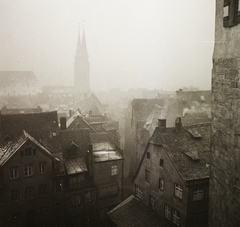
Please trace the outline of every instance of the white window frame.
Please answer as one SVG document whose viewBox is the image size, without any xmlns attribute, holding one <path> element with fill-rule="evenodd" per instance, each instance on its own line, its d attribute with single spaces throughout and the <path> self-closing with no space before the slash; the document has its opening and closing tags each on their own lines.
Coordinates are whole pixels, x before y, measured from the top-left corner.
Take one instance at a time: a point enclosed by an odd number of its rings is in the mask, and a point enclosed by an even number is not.
<svg viewBox="0 0 240 227">
<path fill-rule="evenodd" d="M 46 162 L 40 162 L 39 165 L 39 173 L 42 174 L 46 172 Z"/>
<path fill-rule="evenodd" d="M 142 199 L 143 191 L 143 189 L 137 185 L 135 185 L 135 193 L 138 198 Z"/>
<path fill-rule="evenodd" d="M 204 199 L 204 189 L 202 188 L 203 189 L 198 189 L 194 190 L 193 195 L 193 201 L 199 201 Z"/>
<path fill-rule="evenodd" d="M 171 207 L 169 205 L 165 204 L 164 207 L 164 212 L 165 210 L 164 214 L 165 218 L 168 218 L 166 219 L 171 220 Z"/>
<path fill-rule="evenodd" d="M 164 190 L 164 182 L 162 178 L 159 178 L 159 189 Z"/>
<path fill-rule="evenodd" d="M 116 165 L 112 166 L 111 167 L 111 175 L 113 176 L 118 174 L 118 166 Z"/>
<path fill-rule="evenodd" d="M 150 196 L 150 202 L 152 209 L 155 209 L 155 197 L 151 195 Z"/>
<path fill-rule="evenodd" d="M 177 225 L 178 227 L 179 225 L 180 219 L 180 215 L 179 211 L 178 211 L 175 209 L 173 209 L 172 219 L 173 223 Z"/>
<path fill-rule="evenodd" d="M 175 184 L 175 196 L 181 199 L 182 199 L 183 190 L 182 186 L 176 183 Z"/>
<path fill-rule="evenodd" d="M 25 199 L 28 200 L 35 198 L 34 197 L 34 187 L 32 186 L 30 187 L 26 187 L 25 190 Z"/>
<path fill-rule="evenodd" d="M 33 164 L 26 164 L 25 166 L 24 173 L 25 171 L 25 175 L 26 177 L 34 175 L 33 174 Z"/>
<path fill-rule="evenodd" d="M 10 173 L 11 179 L 15 179 L 18 178 L 19 174 L 18 173 L 18 167 L 16 166 L 12 166 L 14 167 L 10 167 Z"/>
<path fill-rule="evenodd" d="M 149 169 L 145 169 L 145 181 L 150 182 L 151 176 L 150 170 Z"/>
</svg>

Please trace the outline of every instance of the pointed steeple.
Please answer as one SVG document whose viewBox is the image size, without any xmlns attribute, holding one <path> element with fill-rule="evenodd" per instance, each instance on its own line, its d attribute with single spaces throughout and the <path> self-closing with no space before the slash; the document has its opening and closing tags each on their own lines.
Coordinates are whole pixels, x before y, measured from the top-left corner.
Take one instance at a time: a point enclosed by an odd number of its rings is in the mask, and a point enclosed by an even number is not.
<svg viewBox="0 0 240 227">
<path fill-rule="evenodd" d="M 83 30 L 82 41 L 82 52 L 87 55 L 88 55 L 87 50 L 86 40 L 85 35 L 85 31 L 83 26 Z"/>
<path fill-rule="evenodd" d="M 78 33 L 78 37 L 77 44 L 76 55 L 80 55 L 81 51 L 81 43 L 80 30 L 80 26 L 79 24 Z"/>
</svg>

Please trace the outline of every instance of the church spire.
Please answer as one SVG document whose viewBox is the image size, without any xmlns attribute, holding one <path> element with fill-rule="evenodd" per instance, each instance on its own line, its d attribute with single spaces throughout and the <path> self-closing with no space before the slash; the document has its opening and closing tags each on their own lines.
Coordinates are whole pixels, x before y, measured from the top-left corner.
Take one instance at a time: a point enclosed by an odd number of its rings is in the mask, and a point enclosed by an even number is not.
<svg viewBox="0 0 240 227">
<path fill-rule="evenodd" d="M 88 55 L 86 41 L 85 34 L 85 30 L 83 26 L 83 28 L 82 43 L 82 53 L 87 56 Z"/>
</svg>

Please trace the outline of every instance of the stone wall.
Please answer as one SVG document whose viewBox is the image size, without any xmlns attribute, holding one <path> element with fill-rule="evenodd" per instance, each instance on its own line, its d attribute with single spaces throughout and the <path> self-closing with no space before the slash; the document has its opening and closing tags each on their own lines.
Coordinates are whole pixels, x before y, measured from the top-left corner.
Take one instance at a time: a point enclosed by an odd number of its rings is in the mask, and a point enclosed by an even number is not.
<svg viewBox="0 0 240 227">
<path fill-rule="evenodd" d="M 213 227 L 226 226 L 240 226 L 240 218 L 239 214 L 240 206 L 240 181 L 239 177 L 240 163 L 240 87 L 239 80 L 240 58 L 240 48 L 239 44 L 240 36 L 240 25 L 226 28 L 223 27 L 223 1 L 216 0 L 216 20 L 215 45 L 213 57 L 212 84 L 212 127 L 211 162 L 210 185 L 209 222 L 209 226 Z"/>
</svg>

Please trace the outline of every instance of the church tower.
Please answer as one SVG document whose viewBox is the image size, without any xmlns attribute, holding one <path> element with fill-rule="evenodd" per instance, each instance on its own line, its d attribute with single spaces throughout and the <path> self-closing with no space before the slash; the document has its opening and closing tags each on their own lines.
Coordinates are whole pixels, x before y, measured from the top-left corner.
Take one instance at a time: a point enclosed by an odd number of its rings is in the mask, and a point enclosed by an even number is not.
<svg viewBox="0 0 240 227">
<path fill-rule="evenodd" d="M 74 66 L 74 80 L 75 92 L 78 93 L 85 93 L 89 91 L 90 89 L 89 60 L 87 49 L 85 34 L 84 28 L 83 31 L 82 42 L 81 40 L 79 31 L 78 34 L 77 48 L 76 50 Z"/>
</svg>

